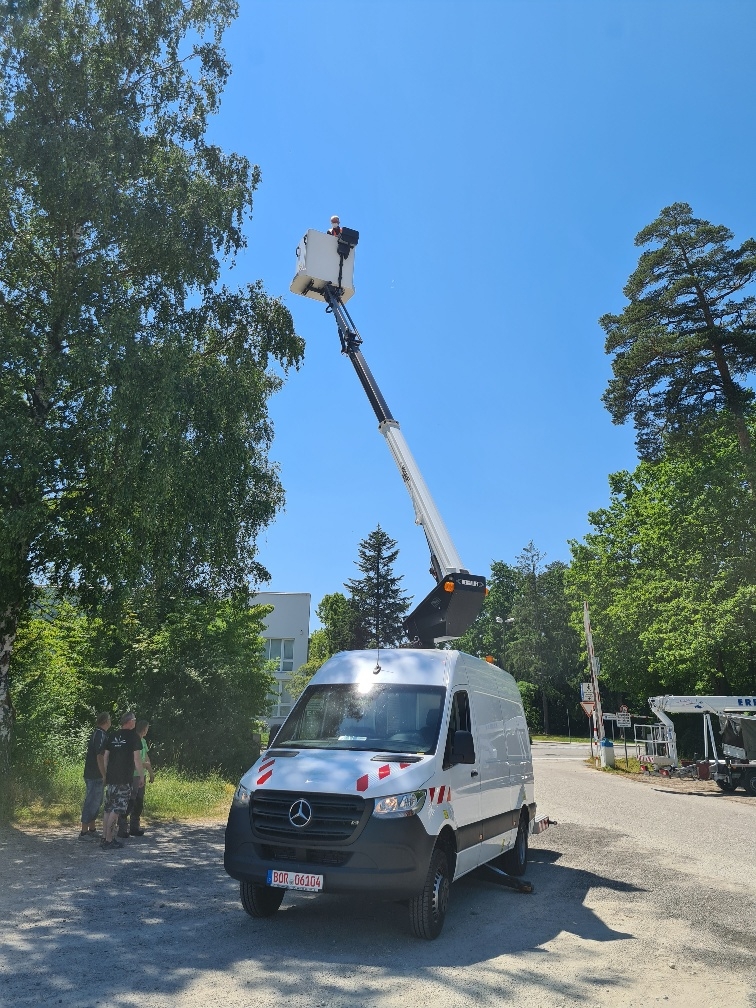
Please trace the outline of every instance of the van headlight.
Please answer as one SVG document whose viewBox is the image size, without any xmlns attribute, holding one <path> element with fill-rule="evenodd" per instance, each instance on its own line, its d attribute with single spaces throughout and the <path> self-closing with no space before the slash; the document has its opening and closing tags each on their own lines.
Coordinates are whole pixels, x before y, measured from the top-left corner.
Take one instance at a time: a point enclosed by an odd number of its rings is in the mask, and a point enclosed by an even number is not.
<svg viewBox="0 0 756 1008">
<path fill-rule="evenodd" d="M 382 798 L 376 800 L 373 815 L 382 818 L 389 818 L 416 815 L 424 805 L 427 791 L 423 790 L 409 792 Z"/>
<path fill-rule="evenodd" d="M 240 782 L 234 794 L 232 802 L 232 807 L 248 807 L 250 801 L 251 791 L 241 784 Z"/>
</svg>

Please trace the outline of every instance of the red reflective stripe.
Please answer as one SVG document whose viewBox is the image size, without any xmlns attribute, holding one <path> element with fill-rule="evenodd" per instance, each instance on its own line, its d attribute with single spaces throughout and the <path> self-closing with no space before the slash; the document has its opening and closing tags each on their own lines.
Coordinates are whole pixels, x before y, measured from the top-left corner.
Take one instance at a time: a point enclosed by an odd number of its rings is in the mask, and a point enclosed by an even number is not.
<svg viewBox="0 0 756 1008">
<path fill-rule="evenodd" d="M 429 790 L 431 804 L 434 800 L 435 795 L 436 791 L 436 788 L 432 786 Z"/>
<path fill-rule="evenodd" d="M 445 791 L 445 786 L 442 786 L 439 790 L 438 795 L 437 804 L 441 804 L 443 800 L 443 796 Z"/>
<path fill-rule="evenodd" d="M 259 767 L 259 772 L 263 771 L 274 764 L 275 760 L 269 760 L 265 762 Z"/>
<path fill-rule="evenodd" d="M 391 770 L 389 765 L 384 765 L 378 768 L 378 773 L 379 781 L 390 775 Z"/>
<path fill-rule="evenodd" d="M 368 788 L 369 778 L 367 774 L 365 774 L 357 780 L 356 785 L 356 789 L 359 791 L 364 791 Z"/>
<path fill-rule="evenodd" d="M 259 785 L 264 784 L 272 775 L 273 770 L 268 770 L 268 771 L 259 778 L 258 777 L 257 784 Z"/>
<path fill-rule="evenodd" d="M 409 763 L 400 763 L 399 765 L 400 769 L 404 769 L 413 764 Z"/>
</svg>

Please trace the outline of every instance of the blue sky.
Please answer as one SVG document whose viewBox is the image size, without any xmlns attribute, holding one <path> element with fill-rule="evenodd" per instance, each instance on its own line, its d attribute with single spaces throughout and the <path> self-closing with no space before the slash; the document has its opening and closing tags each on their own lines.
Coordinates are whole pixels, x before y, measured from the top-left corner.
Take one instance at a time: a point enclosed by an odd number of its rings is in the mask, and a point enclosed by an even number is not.
<svg viewBox="0 0 756 1008">
<path fill-rule="evenodd" d="M 493 0 L 350 0 L 241 0 L 241 14 L 224 40 L 234 71 L 211 131 L 212 140 L 248 156 L 262 171 L 247 248 L 228 279 L 240 283 L 261 278 L 270 294 L 283 296 L 306 343 L 305 361 L 270 403 L 276 433 L 273 450 L 287 494 L 286 509 L 259 540 L 260 558 L 273 575 L 268 590 L 311 592 L 314 605 L 355 573 L 356 544 L 379 523 L 398 542 L 405 589 L 419 600 L 431 587 L 425 541 L 373 415 L 347 359 L 341 356 L 334 323 L 318 303 L 289 294 L 298 240 L 309 227 L 325 230 L 332 212 L 360 232 L 351 312 L 364 340 L 363 351 L 408 440 L 466 566 L 485 575 L 494 558 L 511 562 L 531 538 L 550 560 L 570 560 L 567 542 L 588 532 L 588 512 L 608 503 L 607 473 L 636 465 L 633 429 L 614 427 L 600 400 L 611 372 L 597 318 L 624 305 L 622 288 L 638 259 L 633 236 L 671 202 L 688 201 L 696 215 L 731 227 L 738 242 L 756 234 L 753 192 L 756 4 L 748 0 Z"/>
</svg>

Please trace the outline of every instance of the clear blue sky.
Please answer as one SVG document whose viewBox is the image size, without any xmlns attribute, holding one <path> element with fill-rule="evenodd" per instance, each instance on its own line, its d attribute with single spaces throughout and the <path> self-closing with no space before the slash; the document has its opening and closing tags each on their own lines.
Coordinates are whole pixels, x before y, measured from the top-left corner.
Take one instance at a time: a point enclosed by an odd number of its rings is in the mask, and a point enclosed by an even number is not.
<svg viewBox="0 0 756 1008">
<path fill-rule="evenodd" d="M 211 132 L 212 140 L 248 156 L 262 171 L 247 248 L 228 278 L 239 283 L 261 278 L 270 293 L 283 296 L 307 345 L 304 363 L 270 404 L 276 435 L 272 451 L 286 489 L 287 507 L 259 541 L 260 557 L 273 575 L 268 590 L 312 592 L 314 604 L 355 574 L 357 543 L 379 523 L 398 543 L 405 588 L 419 599 L 431 588 L 425 539 L 413 521 L 411 504 L 348 360 L 340 356 L 335 326 L 318 303 L 289 294 L 298 241 L 308 227 L 325 230 L 332 212 L 360 232 L 351 312 L 364 340 L 363 351 L 422 469 L 464 562 L 473 572 L 486 574 L 493 559 L 511 562 L 531 538 L 550 559 L 570 560 L 567 541 L 588 532 L 588 512 L 608 502 L 607 473 L 636 466 L 633 429 L 614 427 L 600 400 L 611 372 L 597 318 L 623 306 L 622 288 L 638 259 L 633 236 L 674 200 L 689 202 L 696 215 L 730 227 L 739 241 L 756 234 L 753 190 L 756 5 L 750 0 L 464 0 L 325 0 L 241 0 L 241 16 L 225 37 L 233 74 Z"/>
</svg>

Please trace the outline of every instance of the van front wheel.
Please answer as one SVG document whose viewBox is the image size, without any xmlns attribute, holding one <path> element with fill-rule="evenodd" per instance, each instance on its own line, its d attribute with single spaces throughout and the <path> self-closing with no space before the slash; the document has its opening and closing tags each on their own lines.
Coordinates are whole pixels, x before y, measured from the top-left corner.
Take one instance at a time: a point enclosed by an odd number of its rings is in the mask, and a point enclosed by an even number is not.
<svg viewBox="0 0 756 1008">
<path fill-rule="evenodd" d="M 522 876 L 525 872 L 527 864 L 528 850 L 529 819 L 524 815 L 520 818 L 518 830 L 514 846 L 500 857 L 499 862 L 503 870 L 514 876 Z"/>
<path fill-rule="evenodd" d="M 283 900 L 286 890 L 282 888 L 276 888 L 254 884 L 244 881 L 240 881 L 240 897 L 242 905 L 247 914 L 254 918 L 263 918 L 271 916 L 278 910 Z"/>
<path fill-rule="evenodd" d="M 450 872 L 448 859 L 444 851 L 437 847 L 432 854 L 425 883 L 421 892 L 409 902 L 410 921 L 412 930 L 417 937 L 430 940 L 436 939 L 441 932 L 447 910 L 450 890 Z"/>
</svg>

